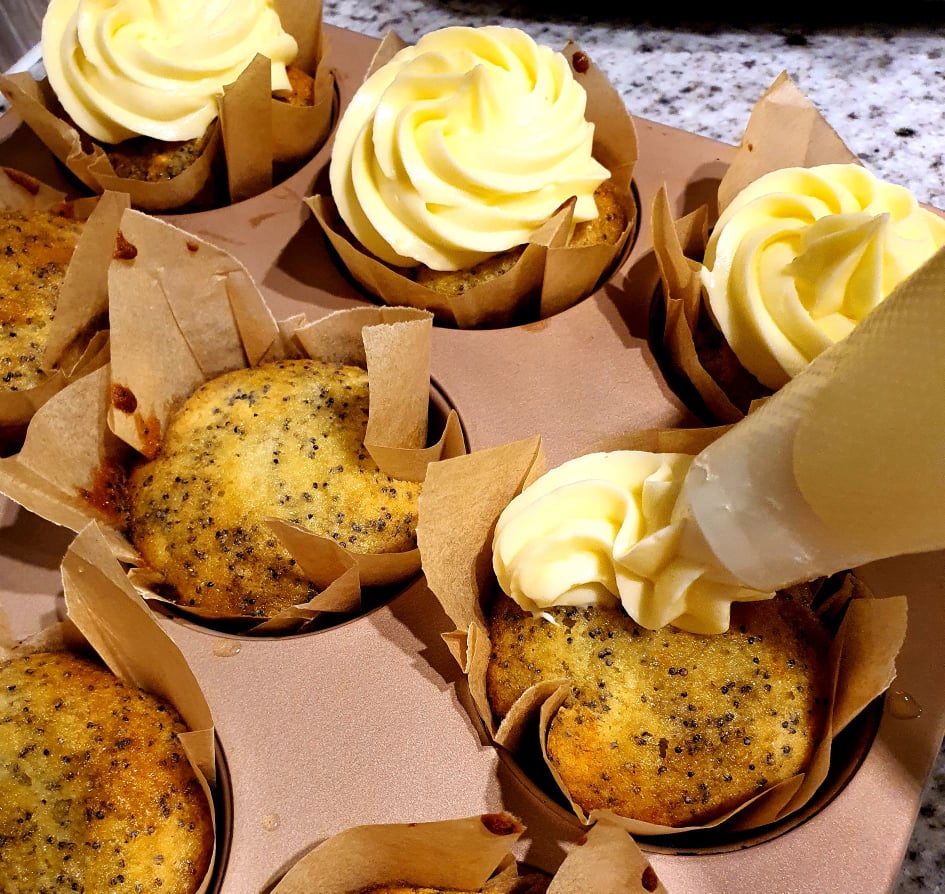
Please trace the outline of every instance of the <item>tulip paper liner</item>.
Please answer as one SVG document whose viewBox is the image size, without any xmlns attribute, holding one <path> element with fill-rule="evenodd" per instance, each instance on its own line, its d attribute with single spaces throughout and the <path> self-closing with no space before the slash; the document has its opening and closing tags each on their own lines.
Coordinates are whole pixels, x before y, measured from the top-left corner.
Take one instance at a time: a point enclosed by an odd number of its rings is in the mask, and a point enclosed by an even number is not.
<svg viewBox="0 0 945 894">
<path fill-rule="evenodd" d="M 526 829 L 511 814 L 499 813 L 430 822 L 355 826 L 330 837 L 303 856 L 273 889 L 272 894 L 355 894 L 377 886 L 411 887 L 490 894 L 511 894 L 516 891 L 544 890 L 543 885 L 530 886 L 534 876 L 516 865 L 511 849 Z M 547 887 L 548 894 L 631 894 L 649 892 L 666 893 L 651 866 L 627 832 L 604 818 L 572 847 Z"/>
<path fill-rule="evenodd" d="M 333 313 L 309 324 L 302 317 L 276 322 L 245 268 L 229 254 L 173 226 L 131 209 L 124 214 L 109 277 L 111 317 L 111 362 L 55 396 L 32 421 L 20 453 L 0 462 L 0 491 L 37 514 L 77 532 L 91 520 L 101 521 L 116 556 L 131 566 L 131 578 L 149 599 L 161 601 L 176 612 L 265 634 L 300 631 L 326 613 L 359 611 L 362 586 L 388 587 L 419 573 L 419 550 L 383 555 L 361 555 L 339 548 L 335 542 L 278 519 L 268 520 L 275 534 L 321 591 L 311 600 L 267 619 L 223 616 L 180 606 L 160 596 L 154 588 L 164 579 L 146 564 L 129 541 L 109 488 L 136 456 L 153 457 L 172 413 L 199 385 L 227 371 L 285 358 L 304 357 L 355 364 L 368 369 L 371 399 L 365 446 L 386 475 L 422 482 L 428 462 L 466 452 L 456 412 L 450 412 L 438 441 L 428 445 L 430 315 L 410 308 L 356 308 Z"/>
<path fill-rule="evenodd" d="M 111 251 L 121 214 L 128 204 L 126 196 L 106 192 L 102 197 L 68 202 L 64 194 L 19 171 L 0 167 L 0 209 L 28 213 L 32 211 L 52 212 L 85 221 L 69 264 L 58 298 L 54 317 L 47 330 L 43 366 L 50 371 L 38 386 L 20 391 L 0 390 L 0 429 L 22 438 L 22 430 L 39 407 L 70 382 L 96 368 L 107 360 L 107 273 Z"/>
<path fill-rule="evenodd" d="M 81 531 L 69 546 L 61 565 L 67 620 L 48 626 L 24 641 L 0 643 L 0 661 L 35 652 L 64 651 L 97 656 L 113 674 L 129 686 L 147 691 L 175 707 L 188 728 L 178 739 L 207 798 L 215 831 L 217 823 L 213 792 L 217 787 L 214 726 L 209 706 L 197 680 L 179 649 L 159 625 L 145 603 L 129 582 L 98 526 L 93 522 Z M 212 880 L 216 856 L 215 852 L 205 876 L 196 893 L 207 892 Z"/>
<path fill-rule="evenodd" d="M 586 56 L 575 43 L 569 42 L 562 52 L 568 58 L 576 78 L 587 91 L 587 120 L 595 125 L 593 156 L 607 168 L 629 222 L 618 243 L 567 247 L 574 203 L 567 203 L 536 232 L 516 263 L 505 273 L 481 285 L 471 287 L 459 297 L 445 296 L 411 279 L 401 270 L 382 263 L 358 244 L 340 218 L 332 197 L 318 195 L 305 199 L 345 268 L 366 290 L 388 305 L 406 305 L 430 311 L 440 323 L 464 328 L 493 327 L 541 319 L 563 311 L 591 293 L 614 267 L 632 242 L 638 223 L 636 203 L 631 191 L 632 172 L 637 159 L 637 141 L 633 121 L 621 99 L 603 73 Z M 368 77 L 407 44 L 389 33 L 382 42 L 368 70 Z"/>
<path fill-rule="evenodd" d="M 545 471 L 540 437 L 536 436 L 430 465 L 421 499 L 418 538 L 426 581 L 457 629 L 444 637 L 467 678 L 472 701 L 492 742 L 516 755 L 532 728 L 529 724 L 537 715 L 539 743 L 551 774 L 556 776 L 544 750 L 548 724 L 571 689 L 568 679 L 547 679 L 525 690 L 500 723 L 493 715 L 486 692 L 486 673 L 491 651 L 486 607 L 498 588 L 492 568 L 492 538 L 498 516 L 510 500 Z M 834 689 L 825 733 L 805 773 L 770 787 L 730 813 L 704 826 L 668 827 L 626 818 L 618 819 L 633 835 L 663 835 L 726 824 L 725 830 L 742 831 L 775 822 L 800 809 L 812 797 L 830 770 L 832 740 L 890 685 L 895 675 L 894 662 L 906 634 L 906 597 L 872 598 L 852 575 L 843 592 L 850 598 L 831 647 Z M 621 449 L 696 453 L 720 430 L 642 432 L 628 436 Z M 572 801 L 562 780 L 554 777 L 580 822 L 590 821 L 579 806 Z"/>
<path fill-rule="evenodd" d="M 771 393 L 739 364 L 724 338 L 713 327 L 700 326 L 700 318 L 709 313 L 703 295 L 700 272 L 713 212 L 705 206 L 675 221 L 664 187 L 654 198 L 651 215 L 654 250 L 660 273 L 660 287 L 654 301 L 663 302 L 662 328 L 652 335 L 671 372 L 692 384 L 708 415 L 723 423 L 735 422 L 749 411 L 751 402 Z M 782 73 L 754 106 L 739 147 L 718 189 L 718 210 L 719 214 L 744 187 L 770 171 L 788 167 L 805 167 L 833 163 L 860 163 L 856 157 L 786 74 Z"/>
<path fill-rule="evenodd" d="M 0 75 L 0 88 L 10 105 L 58 160 L 94 194 L 109 190 L 127 193 L 135 207 L 152 211 L 197 210 L 247 198 L 273 186 L 273 164 L 299 164 L 311 157 L 329 136 L 336 104 L 334 77 L 327 62 L 328 48 L 322 29 L 322 3 L 299 0 L 280 0 L 277 6 L 284 27 L 300 44 L 296 64 L 314 79 L 314 103 L 309 106 L 292 106 L 272 96 L 268 59 L 260 55 L 223 94 L 219 121 L 211 124 L 197 159 L 174 178 L 151 182 L 117 175 L 104 149 L 75 127 L 64 111 L 46 79 L 37 82 L 29 73 Z M 220 198 L 215 180 L 218 161 L 225 162 L 229 196 Z"/>
</svg>

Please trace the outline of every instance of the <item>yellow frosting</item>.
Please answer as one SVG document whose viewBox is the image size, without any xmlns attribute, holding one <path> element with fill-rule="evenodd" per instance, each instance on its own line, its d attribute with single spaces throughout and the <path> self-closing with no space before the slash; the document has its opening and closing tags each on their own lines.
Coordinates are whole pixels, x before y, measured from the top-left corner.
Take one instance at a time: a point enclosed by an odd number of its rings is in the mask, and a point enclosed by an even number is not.
<svg viewBox="0 0 945 894">
<path fill-rule="evenodd" d="M 297 54 L 297 43 L 283 28 L 270 0 L 51 0 L 43 21 L 42 48 L 50 85 L 76 125 L 97 140 L 112 144 L 137 135 L 175 141 L 200 137 L 217 115 L 217 99 L 225 85 L 233 83 L 259 52 L 272 61 L 272 89 L 276 92 L 290 89 L 285 67 Z"/>
<path fill-rule="evenodd" d="M 945 221 L 921 207 L 905 188 L 879 180 L 856 164 L 837 164 L 806 168 L 784 168 L 762 176 L 740 192 L 719 219 L 706 249 L 702 280 L 710 311 L 743 366 L 772 390 L 782 386 L 828 346 L 846 337 L 856 324 L 945 243 Z"/>
<path fill-rule="evenodd" d="M 773 594 L 729 583 L 727 572 L 716 576 L 714 563 L 682 560 L 678 554 L 685 521 L 675 511 L 677 496 L 694 457 L 683 454 L 658 454 L 635 451 L 590 454 L 571 460 L 542 476 L 509 503 L 498 520 L 493 543 L 493 565 L 500 587 L 524 609 L 537 613 L 554 606 L 621 603 L 628 614 L 644 627 L 656 629 L 670 623 L 696 633 L 719 633 L 727 629 L 731 602 L 766 598 Z"/>
<path fill-rule="evenodd" d="M 382 261 L 403 267 L 421 263 L 435 270 L 462 270 L 489 256 L 528 241 L 533 232 L 566 200 L 576 195 L 575 221 L 591 220 L 598 215 L 592 192 L 610 173 L 591 156 L 594 128 L 585 118 L 586 95 L 563 55 L 537 44 L 521 30 L 497 26 L 451 27 L 428 33 L 414 45 L 400 51 L 361 85 L 338 126 L 330 169 L 331 190 L 341 216 L 360 243 Z"/>
</svg>

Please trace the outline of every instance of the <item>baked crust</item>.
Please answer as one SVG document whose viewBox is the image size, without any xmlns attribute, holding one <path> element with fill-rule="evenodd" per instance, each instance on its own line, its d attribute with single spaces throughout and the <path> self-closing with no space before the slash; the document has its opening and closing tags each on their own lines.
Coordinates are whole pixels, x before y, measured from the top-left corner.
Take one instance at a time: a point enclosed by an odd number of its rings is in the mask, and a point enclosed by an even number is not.
<svg viewBox="0 0 945 894">
<path fill-rule="evenodd" d="M 36 387 L 45 377 L 44 355 L 49 326 L 53 319 L 67 268 L 82 230 L 82 222 L 50 212 L 34 212 L 0 211 L 0 335 L 0 388 L 15 391 Z"/>
<path fill-rule="evenodd" d="M 502 718 L 525 688 L 543 679 L 568 678 L 572 689 L 549 725 L 546 744 L 549 761 L 564 782 L 574 802 L 586 812 L 599 808 L 644 821 L 668 826 L 701 825 L 718 818 L 775 783 L 803 771 L 822 735 L 829 695 L 827 672 L 828 634 L 803 598 L 785 591 L 772 600 L 733 605 L 730 631 L 713 636 L 691 634 L 669 626 L 653 632 L 639 626 L 619 608 L 561 608 L 550 611 L 555 623 L 526 613 L 502 593 L 490 613 L 492 651 L 487 676 L 488 699 L 497 717 Z"/>
<path fill-rule="evenodd" d="M 130 534 L 146 562 L 165 576 L 171 597 L 182 604 L 228 615 L 268 616 L 317 596 L 317 590 L 274 536 L 265 519 L 282 518 L 359 553 L 402 552 L 416 547 L 416 504 L 421 484 L 393 479 L 382 473 L 363 445 L 368 416 L 368 378 L 364 368 L 310 360 L 288 360 L 225 373 L 200 387 L 170 421 L 155 459 L 135 467 L 129 477 Z"/>
<path fill-rule="evenodd" d="M 291 64 L 285 67 L 291 89 L 289 93 L 273 96 L 278 100 L 293 106 L 314 106 L 314 91 L 315 79 L 298 66 Z"/>
<path fill-rule="evenodd" d="M 214 844 L 213 822 L 206 797 L 176 737 L 187 729 L 175 710 L 148 693 L 124 684 L 99 663 L 65 652 L 27 654 L 0 664 L 0 876 L 5 894 L 84 891 L 91 892 L 189 894 L 197 890 L 208 872 Z"/>
<path fill-rule="evenodd" d="M 402 268 L 405 274 L 420 284 L 440 294 L 455 297 L 473 288 L 484 284 L 508 272 L 519 259 L 524 251 L 525 246 L 518 246 L 492 256 L 469 268 L 456 271 L 437 271 L 423 265 L 411 268 Z M 603 244 L 617 244 L 628 223 L 627 213 L 611 181 L 607 180 L 601 183 L 593 195 L 599 211 L 597 219 L 576 224 L 567 245 L 575 247 Z"/>
<path fill-rule="evenodd" d="M 117 176 L 149 182 L 160 182 L 176 177 L 193 164 L 203 152 L 215 123 L 201 136 L 187 141 L 167 141 L 145 136 L 133 137 L 120 143 L 105 147 L 106 153 Z"/>
</svg>

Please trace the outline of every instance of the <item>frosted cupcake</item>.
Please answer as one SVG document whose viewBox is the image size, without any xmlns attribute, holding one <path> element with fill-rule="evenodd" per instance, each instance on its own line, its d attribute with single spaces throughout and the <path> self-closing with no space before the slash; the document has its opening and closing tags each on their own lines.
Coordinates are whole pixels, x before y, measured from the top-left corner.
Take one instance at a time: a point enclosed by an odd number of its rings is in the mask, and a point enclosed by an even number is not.
<svg viewBox="0 0 945 894">
<path fill-rule="evenodd" d="M 773 131 L 747 137 L 730 170 L 719 189 L 720 215 L 707 242 L 698 232 L 684 251 L 668 219 L 664 197 L 657 198 L 654 240 L 661 265 L 667 322 L 662 339 L 676 369 L 694 384 L 713 417 L 732 422 L 748 411 L 751 401 L 778 390 L 832 344 L 842 339 L 905 279 L 945 244 L 945 220 L 925 208 L 903 187 L 880 180 L 856 162 L 840 143 L 832 142 L 816 159 L 798 164 L 782 150 Z M 759 104 L 759 109 L 778 110 L 780 97 L 797 93 L 783 78 Z M 808 104 L 808 111 L 820 130 L 829 130 Z M 691 278 L 684 282 L 674 268 L 690 270 Z"/>
<path fill-rule="evenodd" d="M 311 204 L 341 259 L 365 288 L 389 303 L 405 303 L 431 310 L 443 321 L 461 326 L 502 323 L 530 315 L 534 318 L 562 309 L 592 289 L 611 266 L 633 229 L 635 214 L 628 187 L 636 149 L 632 123 L 624 110 L 604 126 L 594 113 L 614 92 L 577 47 L 558 54 L 516 29 L 488 25 L 482 28 L 452 27 L 433 32 L 388 57 L 389 41 L 343 115 L 335 139 L 330 166 L 331 200 L 316 197 Z M 559 253 L 566 253 L 571 270 L 559 269 Z"/>
<path fill-rule="evenodd" d="M 4 78 L 0 84 L 13 105 L 51 150 L 92 190 L 125 189 L 138 207 L 159 210 L 219 202 L 212 179 L 219 148 L 225 156 L 230 200 L 242 199 L 272 182 L 274 164 L 308 158 L 327 135 L 332 106 L 331 77 L 321 64 L 320 4 L 304 10 L 301 3 L 277 11 L 272 0 L 241 0 L 221 6 L 186 5 L 168 0 L 149 5 L 122 2 L 107 5 L 88 0 L 53 0 L 44 16 L 42 43 L 48 81 L 38 85 L 25 75 Z M 249 108 L 271 96 L 271 121 L 249 120 Z M 260 140 L 271 145 L 260 153 Z"/>
<path fill-rule="evenodd" d="M 605 811 L 618 817 L 633 835 L 658 835 L 722 826 L 727 833 L 785 821 L 812 800 L 828 774 L 849 772 L 837 750 L 831 758 L 832 738 L 893 680 L 892 662 L 905 631 L 905 598 L 871 599 L 853 577 L 788 587 L 776 593 L 746 585 L 710 562 L 694 561 L 683 552 L 684 519 L 678 512 L 680 491 L 695 459 L 686 452 L 663 453 L 660 448 L 687 449 L 688 432 L 638 441 L 643 448 L 580 456 L 546 473 L 537 437 L 431 465 L 420 504 L 419 544 L 426 580 L 457 628 L 446 638 L 466 674 L 479 718 L 498 745 L 512 752 L 525 772 L 543 783 L 549 797 L 562 796 L 583 823 Z M 865 659 L 840 668 L 839 656 L 856 652 Z M 876 619 L 876 637 L 857 626 L 862 618 Z M 481 571 L 491 558 L 494 577 Z"/>
</svg>

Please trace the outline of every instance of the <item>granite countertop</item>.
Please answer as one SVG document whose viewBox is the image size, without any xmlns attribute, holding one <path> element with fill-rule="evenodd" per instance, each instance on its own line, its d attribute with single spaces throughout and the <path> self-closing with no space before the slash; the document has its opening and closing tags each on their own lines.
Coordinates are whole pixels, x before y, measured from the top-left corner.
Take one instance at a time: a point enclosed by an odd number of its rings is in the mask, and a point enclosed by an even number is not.
<svg viewBox="0 0 945 894">
<path fill-rule="evenodd" d="M 587 14 L 579 17 L 542 4 L 533 7 L 452 0 L 324 0 L 324 21 L 378 38 L 391 29 L 408 42 L 431 30 L 453 24 L 500 24 L 521 27 L 539 41 L 557 48 L 573 39 L 609 77 L 634 115 L 729 143 L 738 143 L 753 104 L 781 72 L 786 70 L 847 144 L 874 174 L 910 188 L 919 200 L 945 209 L 945 44 L 935 23 L 945 11 L 943 3 L 907 4 L 896 21 L 881 25 L 772 23 L 743 23 L 737 26 L 701 22 L 668 24 L 595 14 L 594 0 L 580 4 Z M 945 753 L 943 749 L 927 784 L 920 812 L 894 894 L 945 894 Z"/>
</svg>

